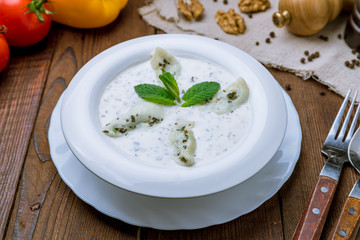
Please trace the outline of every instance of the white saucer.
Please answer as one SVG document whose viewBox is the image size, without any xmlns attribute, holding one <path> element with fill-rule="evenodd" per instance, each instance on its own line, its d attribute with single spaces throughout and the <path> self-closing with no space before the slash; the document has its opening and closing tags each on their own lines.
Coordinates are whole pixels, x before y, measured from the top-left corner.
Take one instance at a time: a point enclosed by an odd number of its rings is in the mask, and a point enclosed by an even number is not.
<svg viewBox="0 0 360 240">
<path fill-rule="evenodd" d="M 194 229 L 201 228 L 230 221 L 257 208 L 276 193 L 292 174 L 300 153 L 302 134 L 298 114 L 288 94 L 283 90 L 288 112 L 288 123 L 284 139 L 280 147 L 274 156 L 266 166 L 253 176 L 244 182 L 227 190 L 211 195 L 193 198 L 171 199 L 151 197 L 130 192 L 114 186 L 97 177 L 83 166 L 71 152 L 63 136 L 60 121 L 60 109 L 62 96 L 59 100 L 53 112 L 48 133 L 51 156 L 60 176 L 78 197 L 104 214 L 134 225 L 166 230 L 185 229 Z"/>
</svg>

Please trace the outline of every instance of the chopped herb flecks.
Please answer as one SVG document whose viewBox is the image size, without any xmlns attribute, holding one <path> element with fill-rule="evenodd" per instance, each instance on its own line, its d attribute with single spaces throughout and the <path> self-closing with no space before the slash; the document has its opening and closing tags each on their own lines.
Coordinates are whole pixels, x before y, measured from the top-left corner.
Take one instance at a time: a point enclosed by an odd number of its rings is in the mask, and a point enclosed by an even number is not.
<svg viewBox="0 0 360 240">
<path fill-rule="evenodd" d="M 163 122 L 163 119 L 159 119 L 154 117 L 152 117 L 149 123 L 149 125 L 150 127 L 157 123 L 161 122 L 162 120 Z"/>
<path fill-rule="evenodd" d="M 236 91 L 232 91 L 232 92 L 227 94 L 227 98 L 230 100 L 235 100 L 238 96 Z"/>
</svg>

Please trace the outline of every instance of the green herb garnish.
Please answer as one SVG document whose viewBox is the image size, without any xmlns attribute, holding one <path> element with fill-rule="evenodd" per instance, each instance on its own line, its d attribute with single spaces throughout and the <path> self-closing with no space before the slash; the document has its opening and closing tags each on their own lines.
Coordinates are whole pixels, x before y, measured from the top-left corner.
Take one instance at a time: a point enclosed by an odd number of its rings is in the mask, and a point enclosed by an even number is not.
<svg viewBox="0 0 360 240">
<path fill-rule="evenodd" d="M 170 93 L 172 96 L 176 98 L 178 102 L 180 102 L 179 91 L 178 85 L 174 77 L 171 73 L 167 72 L 164 71 L 160 76 L 159 74 L 159 78 L 163 83 L 166 88 Z"/>
<path fill-rule="evenodd" d="M 150 84 L 141 84 L 134 87 L 135 91 L 138 95 L 140 97 L 148 101 L 160 104 L 167 105 L 177 105 L 174 101 L 175 97 L 166 89 L 162 87 L 156 85 Z"/>
<path fill-rule="evenodd" d="M 173 75 L 168 72 L 164 71 L 159 77 L 164 84 L 165 88 L 157 85 L 151 84 L 141 84 L 134 87 L 135 91 L 138 95 L 140 97 L 148 101 L 160 104 L 167 105 L 177 105 L 174 101 L 176 98 L 179 103 L 180 101 L 179 90 L 178 85 Z M 182 98 L 186 102 L 181 105 L 182 107 L 186 107 L 201 103 L 210 99 L 218 92 L 220 88 L 220 84 L 216 82 L 202 82 L 194 85 L 186 91 Z"/>
<path fill-rule="evenodd" d="M 219 90 L 220 88 L 220 84 L 216 82 L 202 82 L 194 85 L 186 91 L 182 98 L 186 102 L 180 106 L 185 107 L 186 107 L 201 103 L 212 98 Z"/>
</svg>

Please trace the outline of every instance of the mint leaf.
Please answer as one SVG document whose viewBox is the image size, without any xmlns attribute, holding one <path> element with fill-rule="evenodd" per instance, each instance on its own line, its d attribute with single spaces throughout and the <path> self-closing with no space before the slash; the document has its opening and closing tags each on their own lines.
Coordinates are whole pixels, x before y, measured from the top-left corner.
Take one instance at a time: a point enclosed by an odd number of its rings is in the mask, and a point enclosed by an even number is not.
<svg viewBox="0 0 360 240">
<path fill-rule="evenodd" d="M 148 101 L 160 104 L 167 105 L 177 105 L 174 101 L 175 98 L 164 88 L 156 85 L 150 84 L 139 84 L 141 85 L 137 85 L 134 87 L 135 91 L 138 95 L 140 97 Z"/>
<path fill-rule="evenodd" d="M 216 82 L 202 82 L 194 85 L 186 91 L 182 98 L 186 102 L 180 106 L 185 107 L 186 107 L 201 103 L 212 98 L 219 90 L 220 88 L 220 84 Z"/>
<path fill-rule="evenodd" d="M 171 94 L 175 98 L 176 98 L 179 103 L 180 101 L 179 93 L 179 89 L 177 83 L 175 79 L 171 73 L 167 72 L 164 71 L 160 76 L 159 74 L 159 78 L 163 83 L 166 88 Z"/>
</svg>

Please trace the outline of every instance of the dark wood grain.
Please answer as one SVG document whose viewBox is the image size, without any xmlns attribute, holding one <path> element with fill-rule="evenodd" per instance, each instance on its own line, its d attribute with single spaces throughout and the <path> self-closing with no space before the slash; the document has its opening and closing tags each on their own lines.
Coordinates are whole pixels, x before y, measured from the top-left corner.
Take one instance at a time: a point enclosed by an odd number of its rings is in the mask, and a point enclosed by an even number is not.
<svg viewBox="0 0 360 240">
<path fill-rule="evenodd" d="M 314 187 L 325 160 L 321 155 L 320 150 L 343 99 L 320 84 L 312 80 L 304 81 L 293 74 L 272 69 L 268 69 L 275 78 L 291 97 L 299 115 L 302 128 L 303 137 L 301 154 L 292 176 L 276 194 L 257 209 L 230 222 L 195 230 L 162 231 L 130 225 L 103 215 L 77 197 L 60 178 L 51 160 L 47 139 L 47 129 L 52 110 L 60 95 L 80 68 L 88 61 L 102 51 L 116 44 L 136 37 L 159 33 L 156 29 L 149 26 L 138 15 L 137 8 L 144 4 L 144 0 L 131 0 L 115 22 L 103 28 L 86 30 L 70 28 L 59 24 L 53 24 L 50 34 L 41 44 L 25 49 L 13 48 L 11 61 L 7 69 L 0 74 L 0 218 L 0 239 L 139 239 L 143 240 L 160 239 L 202 239 L 260 239 L 291 239 Z M 320 239 L 327 239 L 340 213 L 346 198 L 358 176 L 354 169 L 345 166 Z"/>
<path fill-rule="evenodd" d="M 115 22 L 104 28 L 86 31 L 68 28 L 54 23 L 52 29 L 58 33 L 57 39 L 53 39 L 56 43 L 51 63 L 47 78 L 46 86 L 41 86 L 44 90 L 44 95 L 38 112 L 33 135 L 26 159 L 19 190 L 9 226 L 7 230 L 6 238 L 10 239 L 41 238 L 79 239 L 86 237 L 90 238 L 98 236 L 100 230 L 111 239 L 116 238 L 133 239 L 137 237 L 138 228 L 130 226 L 119 221 L 110 221 L 110 218 L 104 216 L 78 199 L 60 179 L 50 157 L 47 139 L 47 129 L 52 110 L 61 94 L 79 69 L 90 59 L 105 49 L 123 41 L 136 37 L 153 33 L 154 29 L 149 27 L 138 17 L 131 16 L 141 4 L 139 1 L 130 3 Z M 136 30 L 129 24 L 121 23 L 127 18 L 134 18 L 132 23 L 140 27 Z M 128 229 L 128 233 L 117 230 L 123 226 Z M 91 226 L 98 226 L 98 228 L 86 227 L 80 225 L 87 224 Z M 78 221 L 80 215 L 82 220 Z"/>
<path fill-rule="evenodd" d="M 52 57 L 54 41 L 47 43 L 43 42 L 35 46 L 31 49 L 23 49 L 20 56 L 21 49 L 11 48 L 12 57 L 8 67 L 1 73 L 0 90 L 0 189 L 1 194 L 0 201 L 0 238 L 3 237 L 13 203 L 29 141 L 38 107 Z"/>
</svg>

